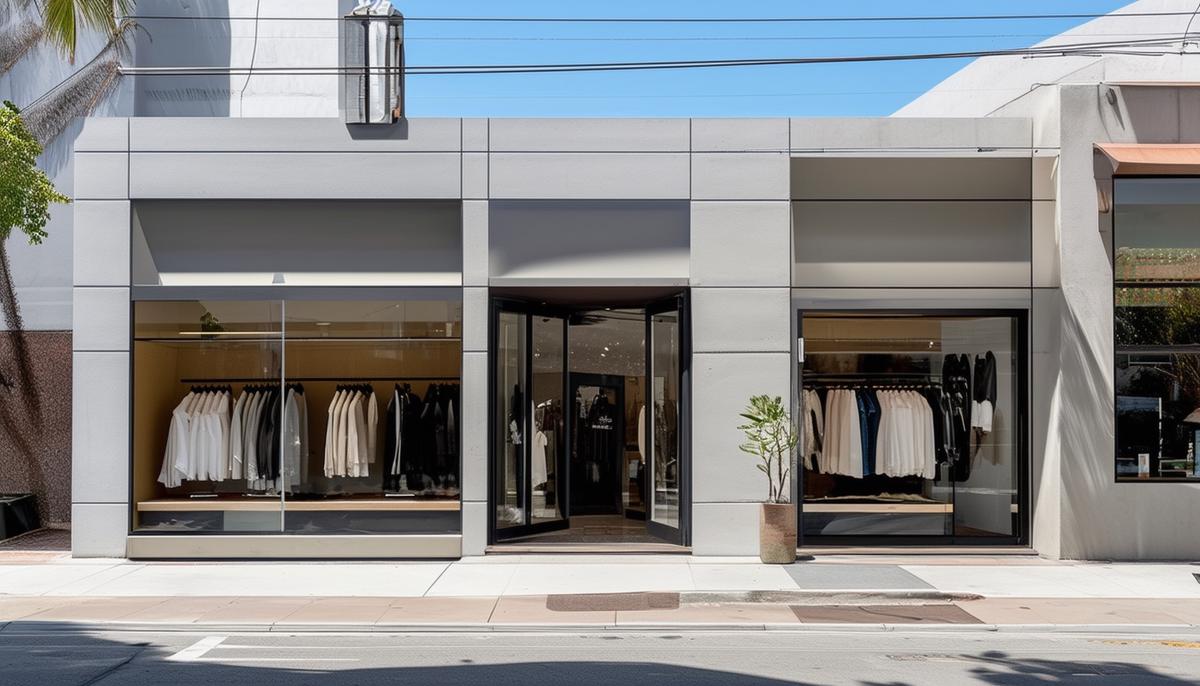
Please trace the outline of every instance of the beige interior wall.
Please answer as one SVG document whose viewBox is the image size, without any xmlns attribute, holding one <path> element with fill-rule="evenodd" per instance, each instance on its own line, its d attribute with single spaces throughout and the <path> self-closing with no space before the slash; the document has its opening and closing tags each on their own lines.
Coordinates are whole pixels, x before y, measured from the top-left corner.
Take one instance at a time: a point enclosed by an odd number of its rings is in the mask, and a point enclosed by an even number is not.
<svg viewBox="0 0 1200 686">
<path fill-rule="evenodd" d="M 214 491 L 234 494 L 245 491 L 245 480 L 231 480 L 215 485 L 209 482 L 186 482 L 178 489 L 167 489 L 158 482 L 172 412 L 193 384 L 230 384 L 235 399 L 249 383 L 230 379 L 261 379 L 260 383 L 279 382 L 280 345 L 225 341 L 208 343 L 176 343 L 136 342 L 134 356 L 134 499 L 138 501 L 183 496 L 194 491 Z M 395 380 L 407 377 L 447 377 L 449 383 L 461 377 L 461 342 L 458 338 L 435 341 L 289 341 L 286 346 L 286 369 L 289 380 L 301 378 L 307 400 L 310 454 L 307 492 L 319 492 L 328 486 L 321 469 L 328 410 L 338 382 L 368 383 L 357 379 L 370 378 L 378 400 L 381 415 L 386 409 Z M 422 397 L 432 381 L 411 381 L 413 391 Z M 358 484 L 366 492 L 379 491 L 379 482 L 374 479 Z M 354 481 L 341 479 L 339 488 L 353 492 Z M 382 445 L 384 425 L 381 418 L 376 439 Z M 327 381 L 303 380 L 310 377 L 335 379 Z"/>
</svg>

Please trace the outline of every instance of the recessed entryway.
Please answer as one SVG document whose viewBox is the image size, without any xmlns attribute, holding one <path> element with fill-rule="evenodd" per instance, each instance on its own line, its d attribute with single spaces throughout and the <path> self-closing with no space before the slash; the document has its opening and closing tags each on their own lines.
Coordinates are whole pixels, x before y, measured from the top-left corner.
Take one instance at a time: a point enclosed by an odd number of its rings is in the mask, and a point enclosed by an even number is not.
<svg viewBox="0 0 1200 686">
<path fill-rule="evenodd" d="M 586 289 L 556 289 L 553 294 L 521 288 L 494 298 L 492 307 L 491 482 L 492 543 L 571 546 L 646 545 L 653 547 L 686 545 L 687 497 L 686 389 L 688 381 L 686 292 Z"/>
</svg>

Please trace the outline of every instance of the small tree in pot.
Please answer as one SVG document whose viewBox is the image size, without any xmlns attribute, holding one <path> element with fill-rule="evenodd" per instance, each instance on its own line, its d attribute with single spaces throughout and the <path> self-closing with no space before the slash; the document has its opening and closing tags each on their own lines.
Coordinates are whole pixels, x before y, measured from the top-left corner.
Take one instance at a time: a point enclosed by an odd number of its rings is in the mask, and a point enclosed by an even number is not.
<svg viewBox="0 0 1200 686">
<path fill-rule="evenodd" d="M 782 398 L 759 395 L 750 398 L 746 411 L 740 414 L 747 421 L 737 428 L 745 433 L 747 440 L 739 447 L 742 451 L 758 458 L 757 469 L 765 474 L 768 482 L 768 496 L 760 510 L 760 559 L 765 563 L 787 564 L 795 561 L 797 542 L 797 510 L 790 498 L 789 479 L 791 471 L 791 456 L 798 443 L 798 433 Z"/>
</svg>

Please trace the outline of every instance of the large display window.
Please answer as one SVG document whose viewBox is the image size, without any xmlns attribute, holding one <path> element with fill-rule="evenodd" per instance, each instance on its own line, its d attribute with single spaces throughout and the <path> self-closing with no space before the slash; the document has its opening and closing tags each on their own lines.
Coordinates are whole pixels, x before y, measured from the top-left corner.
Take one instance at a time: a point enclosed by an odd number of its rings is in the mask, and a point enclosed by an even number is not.
<svg viewBox="0 0 1200 686">
<path fill-rule="evenodd" d="M 1119 178 L 1114 180 L 1114 311 L 1116 444 L 1114 477 L 1119 481 L 1200 481 L 1200 329 L 1200 239 L 1194 230 L 1200 218 L 1200 178 Z"/>
<path fill-rule="evenodd" d="M 1018 542 L 1023 535 L 1022 510 L 1025 453 L 1024 317 L 1020 313 L 808 312 L 799 315 L 803 345 L 800 380 L 802 535 L 811 542 L 815 538 L 942 538 L 949 542 Z"/>
<path fill-rule="evenodd" d="M 138 533 L 290 533 L 294 534 L 453 533 L 460 532 L 461 300 L 408 296 L 400 290 L 358 300 L 204 298 L 134 302 L 134 342 L 133 447 L 134 531 Z"/>
</svg>

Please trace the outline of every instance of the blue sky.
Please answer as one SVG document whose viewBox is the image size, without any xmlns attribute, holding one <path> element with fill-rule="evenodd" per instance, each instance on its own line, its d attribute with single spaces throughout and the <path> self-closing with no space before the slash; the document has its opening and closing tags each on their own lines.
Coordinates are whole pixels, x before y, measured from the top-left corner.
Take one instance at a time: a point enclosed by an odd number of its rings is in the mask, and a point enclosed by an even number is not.
<svg viewBox="0 0 1200 686">
<path fill-rule="evenodd" d="M 964 65 L 963 59 L 930 61 L 836 65 L 810 65 L 606 73 L 410 76 L 407 83 L 408 116 L 886 116 Z M 1027 46 L 1087 20 L 1081 19 L 1034 20 L 787 24 L 544 24 L 407 22 L 406 57 L 410 65 L 530 63 L 798 57 L 978 50 Z M 601 3 L 578 0 L 392 0 L 407 17 L 761 17 L 1025 14 L 1109 12 L 1127 4 L 1129 0 L 845 0 L 841 2 L 762 0 L 735 2 L 711 0 L 611 0 Z"/>
</svg>

